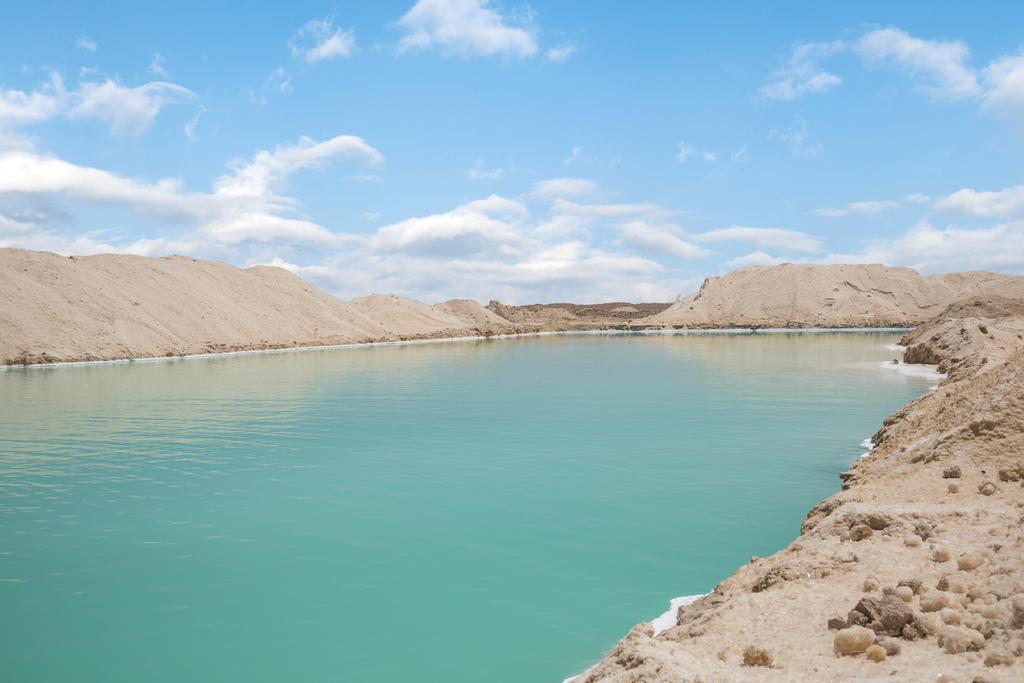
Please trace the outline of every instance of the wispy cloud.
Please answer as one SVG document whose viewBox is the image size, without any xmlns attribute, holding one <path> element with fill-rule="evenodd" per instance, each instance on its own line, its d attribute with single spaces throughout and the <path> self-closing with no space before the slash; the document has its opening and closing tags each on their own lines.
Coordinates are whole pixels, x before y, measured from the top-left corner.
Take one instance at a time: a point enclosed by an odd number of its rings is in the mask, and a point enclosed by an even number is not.
<svg viewBox="0 0 1024 683">
<path fill-rule="evenodd" d="M 809 126 L 806 120 L 802 118 L 797 118 L 793 125 L 786 129 L 774 129 L 770 131 L 768 139 L 778 141 L 787 145 L 795 156 L 813 159 L 821 155 L 824 149 L 822 143 L 811 142 L 809 138 Z"/>
<path fill-rule="evenodd" d="M 302 58 L 311 64 L 341 57 L 349 57 L 355 48 L 355 33 L 353 29 L 336 28 L 330 18 L 310 20 L 299 29 L 289 41 L 288 45 L 293 56 Z"/>
<path fill-rule="evenodd" d="M 824 208 L 813 210 L 814 215 L 825 218 L 834 218 L 845 217 L 851 215 L 871 215 L 898 208 L 902 206 L 900 202 L 893 200 L 878 200 L 874 201 L 863 201 L 851 202 L 840 208 Z"/>
<path fill-rule="evenodd" d="M 98 47 L 98 43 L 86 35 L 82 35 L 76 40 L 75 45 L 78 48 L 90 52 L 95 52 Z"/>
<path fill-rule="evenodd" d="M 468 177 L 474 181 L 497 181 L 503 179 L 505 170 L 501 168 L 485 169 L 483 160 L 477 160 L 468 172 Z"/>
<path fill-rule="evenodd" d="M 847 47 L 840 40 L 831 42 L 803 43 L 796 46 L 790 56 L 785 67 L 773 74 L 773 80 L 759 89 L 760 97 L 769 100 L 792 100 L 804 95 L 814 93 L 823 93 L 843 82 L 840 77 L 820 67 L 819 61 L 844 51 Z"/>
<path fill-rule="evenodd" d="M 170 75 L 165 67 L 166 59 L 157 51 L 153 56 L 148 68 L 148 71 L 152 74 L 162 78 L 168 78 Z"/>
<path fill-rule="evenodd" d="M 818 252 L 823 250 L 824 246 L 821 240 L 813 236 L 803 232 L 782 228 L 774 228 L 739 226 L 731 226 L 692 235 L 692 239 L 699 242 L 749 242 L 761 248 L 766 248 L 800 252 Z"/>
</svg>

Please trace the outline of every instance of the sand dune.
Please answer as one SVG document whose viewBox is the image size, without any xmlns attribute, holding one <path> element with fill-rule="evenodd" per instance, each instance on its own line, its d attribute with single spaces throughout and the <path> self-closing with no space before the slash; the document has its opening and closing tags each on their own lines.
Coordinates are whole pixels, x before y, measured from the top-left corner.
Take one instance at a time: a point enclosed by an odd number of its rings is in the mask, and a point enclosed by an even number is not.
<svg viewBox="0 0 1024 683">
<path fill-rule="evenodd" d="M 692 327 L 863 327 L 912 326 L 930 319 L 952 303 L 967 296 L 992 295 L 1024 297 L 1024 277 L 977 272 L 924 277 L 910 268 L 895 268 L 878 265 L 829 265 L 784 264 L 778 266 L 745 268 L 721 277 L 707 277 L 698 293 L 675 304 L 664 312 L 636 321 L 637 326 Z"/>
<path fill-rule="evenodd" d="M 439 308 L 397 297 L 375 296 L 347 303 L 330 296 L 281 268 L 260 266 L 242 270 L 223 263 L 180 257 L 151 258 L 123 255 L 64 257 L 44 252 L 0 249 L 0 362 L 50 362 L 178 355 L 236 350 L 480 334 L 514 330 L 512 326 L 495 321 L 483 307 L 470 301 Z"/>
</svg>

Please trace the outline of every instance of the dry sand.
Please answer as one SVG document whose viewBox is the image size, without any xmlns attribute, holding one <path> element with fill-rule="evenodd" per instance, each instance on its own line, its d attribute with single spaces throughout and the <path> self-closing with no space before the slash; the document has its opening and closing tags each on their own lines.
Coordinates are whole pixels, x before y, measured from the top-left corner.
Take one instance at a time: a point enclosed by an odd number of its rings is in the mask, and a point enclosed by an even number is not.
<svg viewBox="0 0 1024 683">
<path fill-rule="evenodd" d="M 707 277 L 698 293 L 675 304 L 665 311 L 636 321 L 636 326 L 713 328 L 728 327 L 880 327 L 917 325 L 935 316 L 952 303 L 966 297 L 996 295 L 1024 298 L 1024 277 L 981 272 L 923 276 L 910 268 L 895 268 L 878 265 L 831 265 L 782 264 L 778 266 L 745 268 L 721 277 Z"/>
<path fill-rule="evenodd" d="M 132 358 L 345 343 L 460 336 L 516 332 L 515 325 L 503 323 L 476 302 L 458 301 L 433 307 L 400 297 L 374 296 L 346 303 L 330 296 L 281 268 L 260 266 L 242 270 L 223 263 L 182 257 L 150 258 L 122 255 L 64 257 L 44 252 L 0 249 L 0 364 Z"/>
<path fill-rule="evenodd" d="M 951 376 L 935 390 L 892 415 L 874 437 L 875 449 L 841 477 L 843 490 L 810 510 L 797 540 L 771 558 L 754 558 L 722 582 L 706 597 L 678 610 L 677 625 L 654 637 L 650 624 L 637 625 L 599 664 L 576 678 L 576 683 L 680 681 L 1024 681 L 1024 379 L 1022 301 L 970 299 L 949 309 L 938 319 L 905 336 L 904 341 L 921 358 L 942 363 Z"/>
</svg>

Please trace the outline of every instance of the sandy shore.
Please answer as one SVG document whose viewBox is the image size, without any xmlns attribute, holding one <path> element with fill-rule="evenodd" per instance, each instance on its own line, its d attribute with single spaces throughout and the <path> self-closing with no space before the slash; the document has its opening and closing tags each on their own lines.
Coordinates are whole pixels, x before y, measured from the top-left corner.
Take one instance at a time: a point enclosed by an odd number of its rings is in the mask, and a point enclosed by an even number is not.
<svg viewBox="0 0 1024 683">
<path fill-rule="evenodd" d="M 752 558 L 702 599 L 678 609 L 675 626 L 656 634 L 651 624 L 639 624 L 596 665 L 576 678 L 576 683 L 663 681 L 818 681 L 823 680 L 1024 681 L 1024 331 L 1024 301 L 993 298 L 972 300 L 951 307 L 934 321 L 907 334 L 902 341 L 910 358 L 939 364 L 949 377 L 933 391 L 894 413 L 873 438 L 874 449 L 841 476 L 843 490 L 811 509 L 795 542 L 769 558 Z"/>
</svg>

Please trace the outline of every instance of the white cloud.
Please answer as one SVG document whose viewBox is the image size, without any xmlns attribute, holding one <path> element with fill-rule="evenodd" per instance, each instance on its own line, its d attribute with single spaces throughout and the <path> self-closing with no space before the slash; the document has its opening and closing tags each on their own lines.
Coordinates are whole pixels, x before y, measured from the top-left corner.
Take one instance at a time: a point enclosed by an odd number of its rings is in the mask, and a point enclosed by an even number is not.
<svg viewBox="0 0 1024 683">
<path fill-rule="evenodd" d="M 730 242 L 735 241 L 750 242 L 761 248 L 772 248 L 802 252 L 820 252 L 823 248 L 822 241 L 806 233 L 787 229 L 738 226 L 732 226 L 692 235 L 693 240 L 705 242 Z"/>
<path fill-rule="evenodd" d="M 748 160 L 749 156 L 749 149 L 747 145 L 744 145 L 730 156 L 730 161 L 735 162 L 742 162 Z"/>
<path fill-rule="evenodd" d="M 484 169 L 483 160 L 477 160 L 467 174 L 471 180 L 478 181 L 495 181 L 502 180 L 504 175 L 504 169 L 500 168 L 488 169 Z"/>
<path fill-rule="evenodd" d="M 56 72 L 51 72 L 49 81 L 35 90 L 29 92 L 11 89 L 0 90 L 0 133 L 18 126 L 40 122 L 57 116 L 63 109 L 67 94 L 61 76 Z"/>
<path fill-rule="evenodd" d="M 166 64 L 166 60 L 160 53 L 155 52 L 148 68 L 149 72 L 159 77 L 168 78 L 169 74 L 164 65 Z"/>
<path fill-rule="evenodd" d="M 827 218 L 834 218 L 843 217 L 851 215 L 873 215 L 888 210 L 898 208 L 902 206 L 899 202 L 892 200 L 879 200 L 877 201 L 861 201 L 848 203 L 845 207 L 839 208 L 827 208 L 817 209 L 812 212 L 817 216 Z"/>
<path fill-rule="evenodd" d="M 412 218 L 380 228 L 370 242 L 375 249 L 381 251 L 399 251 L 416 254 L 439 254 L 464 256 L 503 250 L 510 253 L 520 250 L 523 234 L 522 221 L 528 216 L 528 210 L 523 204 L 492 194 L 489 198 L 470 202 L 444 213 Z"/>
<path fill-rule="evenodd" d="M 754 252 L 732 259 L 725 264 L 729 267 L 735 269 L 753 266 L 771 266 L 778 265 L 785 262 L 791 262 L 793 261 L 773 256 L 763 251 L 759 250 Z"/>
<path fill-rule="evenodd" d="M 75 44 L 77 48 L 94 53 L 98 47 L 98 43 L 86 35 L 82 35 L 77 39 Z"/>
<path fill-rule="evenodd" d="M 983 99 L 983 108 L 1003 116 L 1024 129 L 1024 51 L 1016 55 L 1002 57 L 993 61 L 984 71 L 984 79 L 987 90 Z"/>
<path fill-rule="evenodd" d="M 770 131 L 768 139 L 778 141 L 788 145 L 794 155 L 813 159 L 818 157 L 823 151 L 823 146 L 819 143 L 813 143 L 809 141 L 809 127 L 807 121 L 799 117 L 792 126 L 787 129 L 774 129 Z"/>
<path fill-rule="evenodd" d="M 233 172 L 218 179 L 215 184 L 216 193 L 226 196 L 273 196 L 273 188 L 293 172 L 304 168 L 321 167 L 337 157 L 361 164 L 375 165 L 384 162 L 384 156 L 357 136 L 341 135 L 322 142 L 317 142 L 307 137 L 302 137 L 297 144 L 290 146 L 278 146 L 271 150 L 264 150 L 257 153 L 249 163 L 235 162 Z"/>
<path fill-rule="evenodd" d="M 555 198 L 552 204 L 552 209 L 555 213 L 595 218 L 617 218 L 664 213 L 663 209 L 656 204 L 648 203 L 593 204 L 583 204 L 574 202 L 561 198 Z"/>
<path fill-rule="evenodd" d="M 536 55 L 539 50 L 532 27 L 527 22 L 516 25 L 494 8 L 488 0 L 420 0 L 397 22 L 406 32 L 398 44 L 398 53 L 431 49 L 436 49 L 446 56 L 454 55 L 465 58 L 475 56 L 500 56 L 526 58 Z"/>
<path fill-rule="evenodd" d="M 921 222 L 899 238 L 870 241 L 860 253 L 830 255 L 822 261 L 828 263 L 878 263 L 908 266 L 925 273 L 939 273 L 985 269 L 1007 272 L 1024 272 L 1024 223 L 1019 222 L 978 229 L 967 229 L 956 226 L 937 228 L 926 222 Z"/>
<path fill-rule="evenodd" d="M 293 56 L 303 58 L 310 63 L 314 63 L 351 55 L 355 47 L 355 30 L 335 28 L 332 19 L 326 18 L 321 20 L 310 20 L 297 31 L 289 41 L 288 45 Z"/>
<path fill-rule="evenodd" d="M 805 43 L 796 46 L 785 67 L 774 74 L 774 80 L 758 89 L 762 99 L 791 101 L 805 94 L 822 93 L 840 84 L 842 78 L 819 67 L 819 61 L 843 51 L 847 47 L 840 40 L 824 43 Z"/>
<path fill-rule="evenodd" d="M 570 57 L 577 52 L 577 48 L 572 45 L 562 45 L 547 49 L 545 52 L 545 56 L 548 62 L 557 63 L 561 63 L 566 61 Z"/>
<path fill-rule="evenodd" d="M 712 253 L 683 239 L 677 226 L 666 224 L 654 224 L 640 220 L 634 220 L 626 223 L 622 228 L 620 234 L 621 243 L 640 250 L 655 254 L 667 254 L 680 259 L 691 260 L 708 256 Z"/>
<path fill-rule="evenodd" d="M 892 27 L 869 32 L 858 40 L 854 48 L 868 63 L 890 62 L 901 67 L 913 75 L 925 75 L 935 83 L 924 88 L 933 100 L 953 100 L 973 98 L 979 95 L 981 91 L 976 75 L 965 63 L 969 55 L 969 49 L 961 41 L 935 41 L 916 38 L 899 28 Z"/>
<path fill-rule="evenodd" d="M 927 203 L 931 201 L 931 197 L 927 195 L 919 193 L 911 193 L 903 196 L 903 201 L 907 203 Z"/>
<path fill-rule="evenodd" d="M 979 191 L 969 188 L 962 189 L 936 202 L 936 208 L 980 217 L 997 217 L 1006 218 L 1018 215 L 1024 214 L 1024 185 L 1008 187 L 997 191 Z"/>
<path fill-rule="evenodd" d="M 593 195 L 598 191 L 598 185 L 593 181 L 581 178 L 555 178 L 535 182 L 533 195 L 547 199 Z"/>
<path fill-rule="evenodd" d="M 72 200 L 89 204 L 125 207 L 137 214 L 195 229 L 189 241 L 210 246 L 288 240 L 338 246 L 353 240 L 351 236 L 335 233 L 301 216 L 295 216 L 296 200 L 275 194 L 289 174 L 304 168 L 321 167 L 337 156 L 361 163 L 378 163 L 384 159 L 379 152 L 355 136 L 339 136 L 321 143 L 303 137 L 298 144 L 258 152 L 249 163 L 236 163 L 234 172 L 218 179 L 212 193 L 186 192 L 178 179 L 166 179 L 153 183 L 126 178 L 101 169 L 76 165 L 54 157 L 19 151 L 0 154 L 0 195 Z"/>
<path fill-rule="evenodd" d="M 93 118 L 108 124 L 112 133 L 116 135 L 126 134 L 139 135 L 148 129 L 162 108 L 170 104 L 185 102 L 195 97 L 193 92 L 181 86 L 171 83 L 156 81 L 132 88 L 109 79 L 103 83 L 83 83 L 75 95 L 75 104 L 67 112 L 70 118 Z"/>
</svg>

